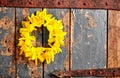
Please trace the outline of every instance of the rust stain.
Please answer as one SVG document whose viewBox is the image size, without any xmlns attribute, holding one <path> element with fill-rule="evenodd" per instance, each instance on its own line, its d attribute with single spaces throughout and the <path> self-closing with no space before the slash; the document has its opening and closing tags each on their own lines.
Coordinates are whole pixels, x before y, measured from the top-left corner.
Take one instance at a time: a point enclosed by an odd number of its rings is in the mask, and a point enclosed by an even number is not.
<svg viewBox="0 0 120 78">
<path fill-rule="evenodd" d="M 25 18 L 29 16 L 29 13 L 28 8 L 24 8 L 23 10 L 22 8 L 22 14 L 23 18 Z"/>
<path fill-rule="evenodd" d="M 21 60 L 23 59 L 23 56 L 20 56 L 19 53 L 20 51 L 18 46 L 16 49 L 16 52 L 17 64 L 21 64 L 19 63 L 25 64 L 25 61 Z M 18 43 L 18 38 L 20 37 L 19 32 L 19 23 L 20 23 L 22 22 L 19 22 L 18 17 L 18 15 L 20 14 L 16 13 L 16 19 L 17 17 L 16 22 L 16 26 L 17 24 L 16 29 L 16 36 L 17 34 L 16 39 Z M 29 14 L 28 8 L 23 8 L 21 9 L 22 13 L 22 17 L 20 18 L 24 19 L 27 19 L 27 17 Z M 25 59 L 25 58 L 24 57 L 24 59 Z"/>
<path fill-rule="evenodd" d="M 71 13 L 71 26 L 74 26 L 74 14 L 72 10 Z"/>
<path fill-rule="evenodd" d="M 74 40 L 73 34 L 74 30 L 74 14 L 72 10 L 71 12 L 71 31 L 70 29 L 71 35 L 71 46 L 72 48 L 72 44 Z"/>
<path fill-rule="evenodd" d="M 0 31 L 0 34 L 2 34 L 2 31 Z"/>
<path fill-rule="evenodd" d="M 1 42 L 2 46 L 6 48 L 5 52 L 3 51 L 1 51 L 1 55 L 6 56 L 11 56 L 13 54 L 14 48 L 14 32 L 10 32 L 9 34 L 5 35 Z"/>
<path fill-rule="evenodd" d="M 8 52 L 5 52 L 1 51 L 1 55 L 4 56 L 11 56 L 13 53 L 6 51 Z"/>
<path fill-rule="evenodd" d="M 118 39 L 116 46 L 117 44 L 117 57 L 116 57 L 118 61 L 118 67 L 120 67 L 120 62 L 119 64 L 120 58 L 120 41 Z"/>
<path fill-rule="evenodd" d="M 69 59 L 70 55 L 69 57 L 69 52 L 68 50 L 65 61 L 64 60 L 64 64 L 65 70 L 69 70 L 69 66 L 70 68 L 69 63 Z"/>
<path fill-rule="evenodd" d="M 45 62 L 44 65 L 44 71 L 47 72 L 48 72 L 47 68 L 47 64 Z"/>
<path fill-rule="evenodd" d="M 62 17 L 63 15 L 62 21 L 64 25 L 65 26 L 69 26 L 69 12 L 65 13 L 64 12 L 63 10 L 62 13 Z"/>
<path fill-rule="evenodd" d="M 43 68 L 41 66 L 39 67 L 36 66 L 33 61 L 30 61 L 29 65 L 28 63 L 29 74 L 31 78 L 38 78 L 38 76 L 41 76 L 42 72 L 41 74 L 41 70 L 39 73 L 38 68 L 42 69 L 40 68 Z"/>
<path fill-rule="evenodd" d="M 69 31 L 68 33 L 69 29 L 68 31 L 70 25 L 69 24 L 69 10 L 66 14 L 63 10 L 62 12 L 62 16 L 63 16 L 62 20 L 64 27 L 64 31 L 67 32 L 66 39 L 65 37 L 64 43 L 65 41 L 65 46 L 63 47 L 68 47 L 69 40 L 68 37 Z"/>
<path fill-rule="evenodd" d="M 35 8 L 39 8 L 37 7 L 42 8 L 46 8 L 44 7 L 51 8 L 90 8 L 94 9 L 92 8 L 103 9 L 115 9 L 119 10 L 120 8 L 120 4 L 119 6 L 120 1 L 118 0 L 0 0 L 0 6 L 15 7 L 27 7 L 32 8 L 30 7 Z"/>
<path fill-rule="evenodd" d="M 9 75 L 15 77 L 12 75 L 15 75 L 15 67 L 10 68 L 12 67 L 8 68 L 8 73 Z"/>
<path fill-rule="evenodd" d="M 72 36 L 73 35 L 73 28 L 75 28 L 73 26 L 74 25 L 74 14 L 73 14 L 73 11 L 71 11 L 71 15 L 70 16 L 72 17 L 70 19 L 71 19 L 71 25 L 69 26 L 69 23 L 70 21 L 68 19 L 67 22 L 69 27 L 68 28 L 71 28 L 71 30 L 68 30 L 68 33 L 72 35 L 69 37 L 71 40 L 69 41 L 69 39 L 68 39 L 69 44 L 67 43 L 66 44 L 70 45 L 70 47 L 72 47 L 73 37 Z M 64 66 L 66 70 L 69 70 L 70 67 L 69 65 L 69 63 L 71 60 L 69 59 L 70 58 L 70 54 L 69 51 L 67 52 L 66 58 L 64 62 Z M 69 13 L 66 14 L 66 16 L 64 17 L 64 20 L 69 17 Z M 71 48 L 68 48 L 68 49 L 71 49 Z M 67 25 L 66 23 L 65 25 Z M 70 27 L 70 26 L 72 26 Z M 71 42 L 70 41 L 71 41 Z M 69 61 L 70 60 L 70 61 Z"/>
<path fill-rule="evenodd" d="M 69 59 L 70 55 L 69 55 L 70 54 L 69 51 L 67 51 L 67 54 L 64 62 L 64 66 L 66 70 L 69 70 L 69 68 L 70 66 L 69 66 L 69 63 L 70 61 L 69 61 L 70 59 Z M 64 13 L 61 14 L 65 17 L 63 18 L 63 22 L 65 26 L 69 26 L 68 28 L 70 27 L 69 22 L 70 22 L 68 18 L 69 18 L 69 12 L 68 13 L 66 13 L 66 15 Z M 74 16 L 72 16 L 73 15 L 73 13 L 71 13 L 71 18 L 70 18 L 72 22 L 71 23 L 73 23 L 73 20 L 74 20 Z M 65 40 L 67 42 L 68 41 L 68 43 L 65 43 L 68 44 L 68 46 L 67 47 L 68 49 L 70 48 L 68 48 L 69 44 L 71 44 L 71 42 L 69 41 L 68 37 L 67 40 Z M 71 33 L 71 30 L 68 29 L 68 34 L 70 34 Z M 73 26 L 70 26 L 73 27 Z M 70 43 L 68 44 L 68 43 Z"/>
<path fill-rule="evenodd" d="M 94 25 L 94 20 L 92 16 L 91 17 L 87 11 L 85 14 L 85 17 L 89 20 L 89 24 L 92 28 L 96 27 Z"/>
<path fill-rule="evenodd" d="M 20 64 L 22 62 L 24 61 L 22 61 L 23 57 L 19 55 L 20 50 L 19 49 L 17 46 L 16 53 L 17 64 Z"/>
<path fill-rule="evenodd" d="M 5 47 L 6 48 L 5 51 L 1 51 L 1 55 L 6 56 L 11 56 L 13 54 L 14 48 L 14 16 L 11 21 L 10 18 L 9 18 L 6 16 L 4 17 L 0 20 L 0 29 L 1 27 L 4 31 L 4 29 L 8 31 L 8 33 L 6 33 L 4 37 L 3 37 L 1 41 L 2 47 Z"/>
<path fill-rule="evenodd" d="M 8 9 L 6 7 L 2 7 L 1 9 L 0 7 L 0 12 L 6 13 Z"/>
<path fill-rule="evenodd" d="M 108 26 L 109 26 L 108 41 L 108 67 L 120 67 L 120 62 L 119 64 L 120 58 L 119 57 L 120 55 L 119 50 L 120 52 L 120 48 L 119 45 L 120 47 L 119 43 L 120 45 L 119 39 L 120 41 L 120 34 L 119 36 L 120 30 L 119 32 L 120 28 L 120 24 L 119 26 L 120 22 L 120 19 L 119 21 L 120 17 L 120 12 L 118 11 L 113 11 L 111 10 L 107 13 L 109 13 L 109 18 L 108 16 L 109 21 Z"/>
<path fill-rule="evenodd" d="M 7 16 L 6 16 L 0 19 L 0 28 L 7 29 L 11 27 L 14 27 L 14 20 L 13 18 L 11 22 L 11 19 Z"/>
</svg>

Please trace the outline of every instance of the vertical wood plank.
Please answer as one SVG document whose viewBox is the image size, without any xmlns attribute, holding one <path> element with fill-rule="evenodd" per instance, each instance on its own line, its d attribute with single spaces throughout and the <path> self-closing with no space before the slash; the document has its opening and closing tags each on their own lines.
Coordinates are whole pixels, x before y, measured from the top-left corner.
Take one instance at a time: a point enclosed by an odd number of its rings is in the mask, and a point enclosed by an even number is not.
<svg viewBox="0 0 120 78">
<path fill-rule="evenodd" d="M 105 10 L 94 10 L 76 9 L 72 9 L 72 14 L 71 16 L 75 18 L 72 18 L 73 23 L 72 26 L 72 56 L 71 54 L 72 58 L 72 67 L 73 71 L 75 69 L 83 69 L 98 68 L 102 68 L 106 67 L 106 43 L 107 43 L 106 39 L 107 33 L 106 34 L 107 30 L 107 11 Z"/>
<path fill-rule="evenodd" d="M 114 67 L 120 67 L 120 51 L 119 53 L 120 49 L 120 34 L 119 36 L 120 32 L 119 34 L 120 30 L 120 11 L 116 11 L 110 10 L 108 12 L 108 67 L 111 67 L 109 68 Z"/>
<path fill-rule="evenodd" d="M 42 70 L 42 65 L 40 62 L 38 66 L 37 67 L 33 61 L 28 62 L 24 57 L 20 56 L 19 55 L 19 50 L 17 47 L 17 55 L 16 53 L 17 61 L 17 77 L 20 78 L 42 78 L 42 74 L 43 68 Z M 41 10 L 41 9 L 36 8 L 38 9 L 26 8 L 17 8 L 16 11 L 16 27 L 17 25 L 16 30 L 16 36 L 17 34 L 16 39 L 18 44 L 19 32 L 20 27 L 23 27 L 21 25 L 21 21 L 25 20 L 25 19 L 27 16 L 32 14 L 33 12 L 35 15 L 36 11 Z M 33 35 L 35 35 L 37 39 L 36 38 L 37 42 L 36 40 L 36 46 L 41 46 L 42 45 L 41 41 L 42 43 L 42 34 L 40 28 L 35 32 L 33 32 Z"/>
<path fill-rule="evenodd" d="M 56 17 L 56 19 L 58 19 L 62 20 L 64 27 L 64 31 L 68 32 L 67 33 L 67 34 L 64 41 L 65 45 L 66 46 L 61 47 L 62 49 L 62 53 L 57 54 L 55 57 L 54 62 L 51 62 L 49 65 L 45 64 L 44 67 L 44 78 L 51 78 L 50 73 L 51 73 L 56 70 L 69 70 L 69 63 L 70 65 L 69 60 L 69 26 L 70 28 L 69 21 L 69 10 L 67 9 L 47 9 L 49 14 L 50 13 L 54 16 L 52 17 Z M 47 42 L 48 34 L 46 31 L 42 31 L 44 32 L 43 36 L 44 38 L 43 42 L 46 43 Z M 47 33 L 47 37 L 46 35 Z"/>
<path fill-rule="evenodd" d="M 15 48 L 14 44 L 15 40 L 14 38 L 15 36 L 15 9 L 13 8 L 9 8 L 1 7 L 0 10 L 0 78 L 14 78 L 15 76 L 16 69 L 15 68 L 15 62 L 14 58 Z"/>
</svg>

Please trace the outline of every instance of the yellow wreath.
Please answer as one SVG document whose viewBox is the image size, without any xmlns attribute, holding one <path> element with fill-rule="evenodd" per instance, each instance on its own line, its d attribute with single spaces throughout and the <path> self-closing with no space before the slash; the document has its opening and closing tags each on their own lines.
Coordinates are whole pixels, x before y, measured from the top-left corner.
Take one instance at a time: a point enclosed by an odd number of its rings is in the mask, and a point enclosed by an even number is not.
<svg viewBox="0 0 120 78">
<path fill-rule="evenodd" d="M 58 53 L 62 52 L 61 48 L 59 47 L 62 45 L 64 45 L 64 37 L 66 34 L 67 33 L 62 31 L 63 27 L 62 22 L 61 20 L 57 20 L 53 17 L 52 16 L 51 14 L 47 14 L 46 9 L 42 10 L 44 11 L 37 11 L 35 16 L 33 13 L 30 18 L 30 16 L 28 16 L 28 20 L 24 21 L 22 21 L 22 28 L 20 28 L 20 36 L 18 45 L 20 48 L 20 55 L 23 55 L 29 59 L 27 60 L 31 60 L 35 61 L 36 66 L 38 63 L 38 61 L 41 62 L 47 61 L 45 62 L 48 64 L 52 61 L 54 61 L 54 55 L 58 54 Z M 36 30 L 37 30 L 36 27 L 40 27 L 42 26 L 46 27 L 49 32 L 49 35 L 48 44 L 50 47 L 35 47 L 32 42 L 35 41 L 36 41 L 36 37 L 31 35 L 32 32 Z"/>
</svg>

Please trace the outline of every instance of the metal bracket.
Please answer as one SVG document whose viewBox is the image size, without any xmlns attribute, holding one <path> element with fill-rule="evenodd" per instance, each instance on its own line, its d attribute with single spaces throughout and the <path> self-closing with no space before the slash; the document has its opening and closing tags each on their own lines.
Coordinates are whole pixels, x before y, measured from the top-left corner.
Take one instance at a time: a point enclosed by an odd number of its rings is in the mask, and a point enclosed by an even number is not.
<svg viewBox="0 0 120 78">
<path fill-rule="evenodd" d="M 66 77 L 91 77 L 89 76 L 96 77 L 120 77 L 120 68 L 109 68 L 107 69 L 90 69 L 86 70 L 88 69 L 84 70 L 78 70 L 64 71 L 57 71 L 52 73 L 54 76 L 63 78 Z"/>
</svg>

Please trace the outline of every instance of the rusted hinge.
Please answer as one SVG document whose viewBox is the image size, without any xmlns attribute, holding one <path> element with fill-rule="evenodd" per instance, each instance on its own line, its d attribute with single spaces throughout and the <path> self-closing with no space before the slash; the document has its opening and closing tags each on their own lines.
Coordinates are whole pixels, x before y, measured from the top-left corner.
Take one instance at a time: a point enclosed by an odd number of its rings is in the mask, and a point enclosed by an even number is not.
<svg viewBox="0 0 120 78">
<path fill-rule="evenodd" d="M 91 9 L 89 8 L 94 9 L 115 9 L 120 10 L 120 0 L 0 0 L 0 6 L 13 7 L 27 7 L 31 8 L 29 7 L 35 8 L 39 7 L 40 8 L 84 8 Z"/>
<path fill-rule="evenodd" d="M 91 76 L 98 77 L 120 77 L 120 68 L 110 68 L 106 69 L 93 69 L 83 70 L 79 70 L 65 71 L 57 71 L 52 73 L 54 76 L 59 77 L 87 77 Z"/>
</svg>

